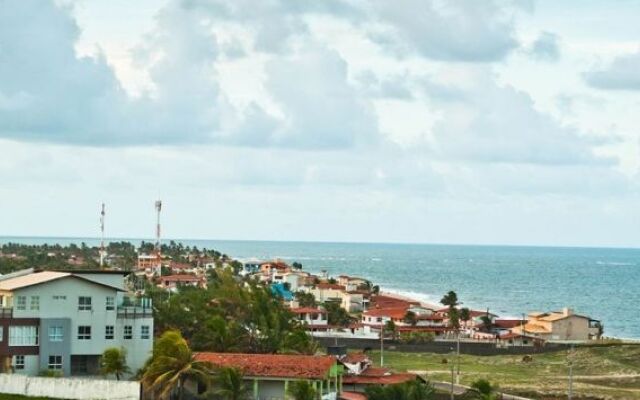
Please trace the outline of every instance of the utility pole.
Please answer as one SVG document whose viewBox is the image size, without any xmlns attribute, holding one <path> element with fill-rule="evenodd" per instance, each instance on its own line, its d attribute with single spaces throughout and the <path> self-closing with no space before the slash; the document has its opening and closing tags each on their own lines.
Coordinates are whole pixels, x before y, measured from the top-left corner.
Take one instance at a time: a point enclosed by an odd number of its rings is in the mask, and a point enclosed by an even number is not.
<svg viewBox="0 0 640 400">
<path fill-rule="evenodd" d="M 380 328 L 380 365 L 381 367 L 384 366 L 384 353 L 383 355 L 384 349 L 384 325 L 382 324 Z"/>
<path fill-rule="evenodd" d="M 456 384 L 460 384 L 460 330 L 458 327 L 457 338 L 457 347 L 456 354 L 457 352 L 456 359 L 457 368 L 456 375 Z"/>
<path fill-rule="evenodd" d="M 106 253 L 104 240 L 105 224 L 105 206 L 104 201 L 101 206 L 100 220 L 101 240 L 100 251 L 99 249 L 100 267 L 104 269 L 104 264 Z"/>
<path fill-rule="evenodd" d="M 573 359 L 574 347 L 575 346 L 571 345 L 568 356 L 569 377 L 568 388 L 568 400 L 572 400 L 573 392 Z"/>
<path fill-rule="evenodd" d="M 453 400 L 454 400 L 454 367 L 455 366 L 451 365 L 451 376 L 450 395 L 450 399 Z"/>
</svg>

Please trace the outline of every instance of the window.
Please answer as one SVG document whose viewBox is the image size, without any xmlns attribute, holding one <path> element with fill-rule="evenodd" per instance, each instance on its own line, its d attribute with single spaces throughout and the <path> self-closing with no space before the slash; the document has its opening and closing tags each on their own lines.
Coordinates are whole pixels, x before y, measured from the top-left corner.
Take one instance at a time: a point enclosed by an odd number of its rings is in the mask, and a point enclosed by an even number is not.
<svg viewBox="0 0 640 400">
<path fill-rule="evenodd" d="M 48 369 L 53 370 L 61 370 L 62 368 L 62 356 L 58 355 L 51 355 L 49 356 L 48 365 Z"/>
<path fill-rule="evenodd" d="M 38 326 L 9 326 L 9 346 L 38 346 Z"/>
<path fill-rule="evenodd" d="M 78 326 L 78 340 L 90 340 L 91 338 L 91 326 Z"/>
<path fill-rule="evenodd" d="M 17 296 L 16 301 L 16 306 L 17 310 L 26 310 L 26 296 Z"/>
<path fill-rule="evenodd" d="M 64 295 L 54 295 L 53 298 L 53 300 L 66 300 L 66 296 Z"/>
<path fill-rule="evenodd" d="M 149 339 L 150 337 L 150 330 L 148 325 L 142 325 L 141 328 L 141 339 Z"/>
<path fill-rule="evenodd" d="M 110 340 L 114 339 L 114 326 L 107 325 L 106 327 L 105 325 L 105 338 L 106 340 Z"/>
<path fill-rule="evenodd" d="M 31 296 L 30 306 L 30 310 L 39 310 L 39 304 L 40 304 L 39 300 L 39 296 Z"/>
<path fill-rule="evenodd" d="M 114 297 L 110 296 L 107 296 L 106 299 L 106 310 L 109 311 L 113 311 L 115 308 L 115 301 Z"/>
<path fill-rule="evenodd" d="M 16 355 L 14 359 L 14 369 L 19 370 L 23 370 L 25 366 L 25 360 L 24 355 Z"/>
<path fill-rule="evenodd" d="M 124 327 L 124 339 L 132 339 L 132 326 L 127 326 L 129 325 L 125 326 Z"/>
<path fill-rule="evenodd" d="M 49 341 L 54 342 L 61 342 L 63 339 L 63 327 L 59 326 L 49 326 L 48 331 Z"/>
<path fill-rule="evenodd" d="M 3 341 L 3 326 L 0 326 L 0 342 Z"/>
<path fill-rule="evenodd" d="M 85 296 L 81 296 L 79 297 L 78 306 L 78 310 L 81 311 L 91 311 L 92 309 L 92 304 L 91 297 Z"/>
</svg>

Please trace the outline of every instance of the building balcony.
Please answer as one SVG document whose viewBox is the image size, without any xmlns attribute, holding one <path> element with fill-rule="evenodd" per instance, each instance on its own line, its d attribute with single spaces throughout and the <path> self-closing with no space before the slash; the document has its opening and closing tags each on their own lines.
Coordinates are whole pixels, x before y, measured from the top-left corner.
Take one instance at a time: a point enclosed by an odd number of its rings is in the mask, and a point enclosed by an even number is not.
<svg viewBox="0 0 640 400">
<path fill-rule="evenodd" d="M 153 317 L 153 310 L 152 303 L 151 299 L 145 298 L 138 298 L 124 297 L 120 303 L 117 308 L 117 316 L 120 318 L 149 318 Z"/>
</svg>

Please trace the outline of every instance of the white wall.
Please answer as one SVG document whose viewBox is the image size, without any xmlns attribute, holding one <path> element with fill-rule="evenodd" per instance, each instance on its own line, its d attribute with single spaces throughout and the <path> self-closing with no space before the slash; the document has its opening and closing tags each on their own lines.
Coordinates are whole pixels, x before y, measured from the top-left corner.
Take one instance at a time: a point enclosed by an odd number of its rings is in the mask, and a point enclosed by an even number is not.
<svg viewBox="0 0 640 400">
<path fill-rule="evenodd" d="M 0 393 L 11 394 L 17 394 L 27 396 L 43 396 L 53 398 L 74 399 L 135 400 L 139 399 L 140 388 L 138 382 L 84 379 L 31 377 L 14 374 L 0 374 Z"/>
</svg>

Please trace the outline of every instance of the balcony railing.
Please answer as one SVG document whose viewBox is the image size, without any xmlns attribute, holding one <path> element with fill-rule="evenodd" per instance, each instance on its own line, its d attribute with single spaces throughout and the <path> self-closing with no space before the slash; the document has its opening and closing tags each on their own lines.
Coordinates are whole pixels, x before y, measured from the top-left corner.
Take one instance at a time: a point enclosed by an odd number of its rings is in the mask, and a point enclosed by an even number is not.
<svg viewBox="0 0 640 400">
<path fill-rule="evenodd" d="M 9 307 L 0 307 L 0 318 L 9 319 L 9 318 L 13 318 L 13 308 Z"/>
<path fill-rule="evenodd" d="M 142 298 L 124 297 L 118 305 L 117 309 L 117 313 L 118 317 L 129 318 L 147 318 L 153 316 L 153 310 L 152 303 L 151 299 L 147 298 Z"/>
</svg>

